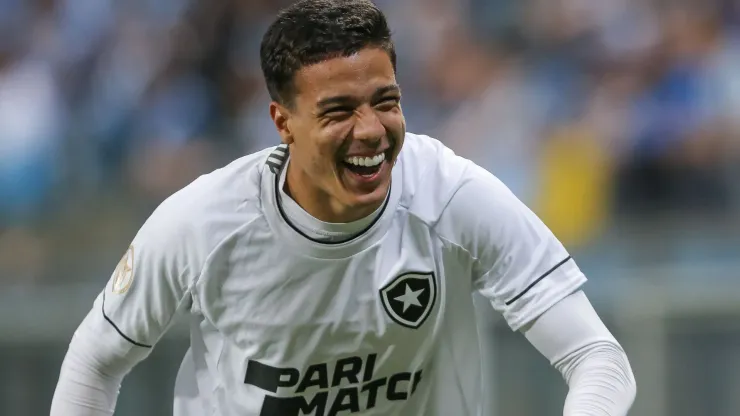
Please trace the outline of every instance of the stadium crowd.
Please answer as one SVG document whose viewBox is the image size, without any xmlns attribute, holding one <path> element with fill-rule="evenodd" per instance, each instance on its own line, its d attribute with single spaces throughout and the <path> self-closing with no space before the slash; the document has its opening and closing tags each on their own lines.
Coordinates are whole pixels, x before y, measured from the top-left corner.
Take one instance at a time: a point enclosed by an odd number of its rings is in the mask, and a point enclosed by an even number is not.
<svg viewBox="0 0 740 416">
<path fill-rule="evenodd" d="M 685 230 L 694 222 L 726 234 L 739 198 L 740 134 L 740 2 L 733 0 L 379 0 L 394 28 L 399 58 L 399 81 L 404 91 L 403 105 L 410 131 L 432 135 L 499 176 L 550 225 L 562 240 L 576 249 L 612 252 L 634 249 L 635 231 L 601 246 L 598 241 L 633 224 L 655 224 L 647 236 L 663 235 L 675 242 L 670 220 L 662 228 L 656 224 L 673 217 L 691 237 L 673 256 L 717 252 L 708 241 Z M 22 290 L 35 284 L 107 276 L 136 229 L 160 201 L 198 176 L 245 154 L 277 143 L 278 139 L 267 113 L 267 98 L 259 67 L 259 42 L 272 14 L 288 0 L 0 0 L 0 285 Z"/>
</svg>

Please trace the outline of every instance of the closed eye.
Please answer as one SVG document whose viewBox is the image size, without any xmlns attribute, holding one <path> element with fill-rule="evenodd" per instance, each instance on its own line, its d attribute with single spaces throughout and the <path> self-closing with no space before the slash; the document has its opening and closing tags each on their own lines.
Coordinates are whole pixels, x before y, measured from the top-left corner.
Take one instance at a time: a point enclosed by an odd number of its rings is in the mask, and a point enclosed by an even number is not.
<svg viewBox="0 0 740 416">
<path fill-rule="evenodd" d="M 376 103 L 374 106 L 382 111 L 387 111 L 391 110 L 396 107 L 397 107 L 400 101 L 400 97 L 396 96 L 387 97 L 383 98 Z"/>
<path fill-rule="evenodd" d="M 354 108 L 347 106 L 335 106 L 337 107 L 332 107 L 325 110 L 321 113 L 321 117 L 342 117 L 350 115 L 354 110 Z"/>
</svg>

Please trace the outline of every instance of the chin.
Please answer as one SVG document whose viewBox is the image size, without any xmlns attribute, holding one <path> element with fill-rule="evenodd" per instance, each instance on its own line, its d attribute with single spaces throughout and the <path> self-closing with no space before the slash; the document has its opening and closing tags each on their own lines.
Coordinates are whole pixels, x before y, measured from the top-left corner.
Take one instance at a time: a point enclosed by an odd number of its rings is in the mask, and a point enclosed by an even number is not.
<svg viewBox="0 0 740 416">
<path fill-rule="evenodd" d="M 390 180 L 388 180 L 379 185 L 373 190 L 371 192 L 361 193 L 352 193 L 349 200 L 352 201 L 349 205 L 359 209 L 368 207 L 376 208 L 385 201 L 390 187 Z"/>
</svg>

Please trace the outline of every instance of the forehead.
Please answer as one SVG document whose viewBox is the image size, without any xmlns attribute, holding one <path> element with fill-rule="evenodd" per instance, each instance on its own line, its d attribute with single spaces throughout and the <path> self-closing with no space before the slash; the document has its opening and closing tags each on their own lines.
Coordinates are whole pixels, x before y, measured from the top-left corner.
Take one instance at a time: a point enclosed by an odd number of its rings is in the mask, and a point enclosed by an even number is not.
<svg viewBox="0 0 740 416">
<path fill-rule="evenodd" d="M 380 87 L 395 83 L 395 73 L 389 56 L 383 49 L 367 48 L 347 57 L 334 58 L 302 68 L 295 74 L 295 83 L 298 101 L 316 102 L 334 96 L 347 95 L 360 97 L 370 95 Z"/>
</svg>

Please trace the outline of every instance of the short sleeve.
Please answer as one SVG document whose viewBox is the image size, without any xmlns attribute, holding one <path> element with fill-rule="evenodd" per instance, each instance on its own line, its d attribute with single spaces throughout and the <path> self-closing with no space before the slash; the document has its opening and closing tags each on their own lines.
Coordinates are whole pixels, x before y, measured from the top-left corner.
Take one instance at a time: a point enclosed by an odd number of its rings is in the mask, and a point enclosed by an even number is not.
<svg viewBox="0 0 740 416">
<path fill-rule="evenodd" d="M 471 258 L 472 281 L 473 287 L 490 300 L 494 308 L 502 314 L 511 328 L 517 330 L 540 315 L 560 300 L 577 290 L 585 282 L 586 278 L 566 249 L 540 219 L 527 207 L 496 177 L 469 161 L 464 161 L 467 165 L 459 183 L 443 213 L 437 225 L 439 232 L 468 252 Z"/>
<path fill-rule="evenodd" d="M 192 237 L 188 230 L 188 225 L 160 207 L 146 222 L 139 231 L 117 265 L 107 284 L 96 300 L 95 305 L 104 321 L 100 323 L 112 326 L 121 337 L 129 343 L 138 347 L 151 348 L 163 334 L 179 311 L 187 310 L 191 303 L 190 289 L 197 269 L 196 262 L 197 254 L 193 250 Z"/>
</svg>

